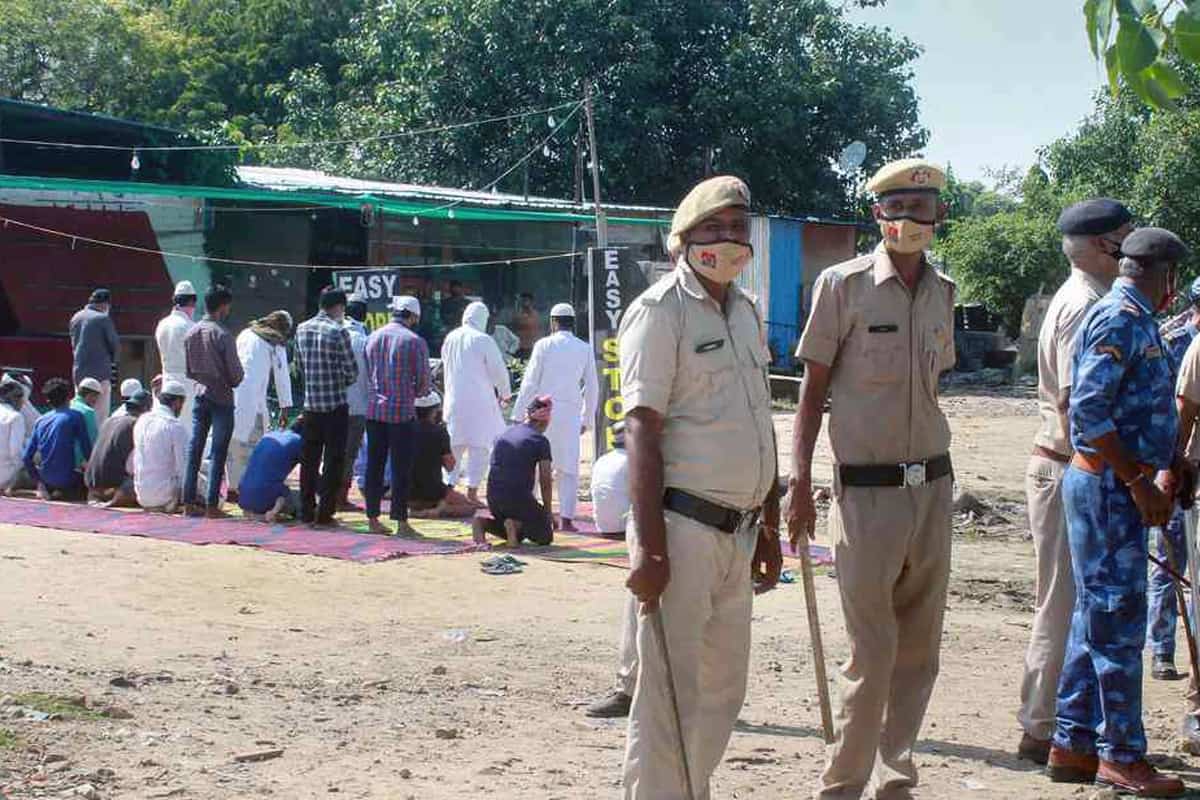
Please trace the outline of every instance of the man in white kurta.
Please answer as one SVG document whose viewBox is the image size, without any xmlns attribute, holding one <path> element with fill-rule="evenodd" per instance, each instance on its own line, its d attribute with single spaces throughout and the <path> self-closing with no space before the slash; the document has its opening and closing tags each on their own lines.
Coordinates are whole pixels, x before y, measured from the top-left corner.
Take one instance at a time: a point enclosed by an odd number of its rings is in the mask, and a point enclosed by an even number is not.
<svg viewBox="0 0 1200 800">
<path fill-rule="evenodd" d="M 160 355 L 163 379 L 178 381 L 186 391 L 185 403 L 179 420 L 190 438 L 192 425 L 192 411 L 196 388 L 195 383 L 187 377 L 184 339 L 195 323 L 194 316 L 197 300 L 196 291 L 190 281 L 180 281 L 175 287 L 172 312 L 158 322 L 155 333 L 156 344 Z"/>
<path fill-rule="evenodd" d="M 551 309 L 552 334 L 537 341 L 528 362 L 516 404 L 517 409 L 527 408 L 536 396 L 551 395 L 554 403 L 554 414 L 545 435 L 550 440 L 563 530 L 575 530 L 573 523 L 577 500 L 580 438 L 594 418 L 598 396 L 598 382 L 592 346 L 574 335 L 575 311 L 569 304 L 559 303 Z"/>
<path fill-rule="evenodd" d="M 511 386 L 508 372 L 499 348 L 494 339 L 486 333 L 490 312 L 482 302 L 471 302 L 464 311 L 461 326 L 446 336 L 441 351 L 446 393 L 444 411 L 456 465 L 447 482 L 452 486 L 456 485 L 465 461 L 469 501 L 478 503 L 478 487 L 487 473 L 491 448 L 505 427 L 499 404 L 511 398 Z"/>
<path fill-rule="evenodd" d="M 288 312 L 280 310 L 252 322 L 236 339 L 237 352 L 245 377 L 234 390 L 234 425 L 227 464 L 228 487 L 235 490 L 239 486 L 251 453 L 258 442 L 271 426 L 271 422 L 267 401 L 269 387 L 273 378 L 281 416 L 292 406 L 292 390 L 287 358 L 286 342 L 292 328 L 292 321 Z"/>
<path fill-rule="evenodd" d="M 180 381 L 164 380 L 157 405 L 151 411 L 140 416 L 134 428 L 133 466 L 135 495 L 142 508 L 172 512 L 179 506 L 189 438 L 180 418 L 187 389 Z"/>
</svg>

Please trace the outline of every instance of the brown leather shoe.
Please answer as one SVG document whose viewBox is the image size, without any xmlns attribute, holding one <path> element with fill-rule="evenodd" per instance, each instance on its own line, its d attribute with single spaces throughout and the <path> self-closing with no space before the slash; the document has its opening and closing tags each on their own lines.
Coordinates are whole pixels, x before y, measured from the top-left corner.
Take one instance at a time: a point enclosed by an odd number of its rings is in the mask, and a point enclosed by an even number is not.
<svg viewBox="0 0 1200 800">
<path fill-rule="evenodd" d="M 1096 778 L 1099 765 L 1099 758 L 1094 754 L 1083 754 L 1053 746 L 1049 750 L 1046 772 L 1047 776 L 1054 782 L 1077 783 L 1092 783 Z"/>
<path fill-rule="evenodd" d="M 1184 796 L 1186 789 L 1184 783 L 1177 777 L 1160 773 L 1143 759 L 1129 764 L 1105 761 L 1100 761 L 1095 780 L 1096 785 L 1112 787 L 1119 792 L 1132 794 L 1137 797 L 1160 798 L 1171 798 Z"/>
<path fill-rule="evenodd" d="M 1028 733 L 1024 733 L 1018 745 L 1018 755 L 1019 759 L 1030 761 L 1039 765 L 1047 765 L 1052 743 L 1048 740 L 1043 740 L 1035 738 Z"/>
</svg>

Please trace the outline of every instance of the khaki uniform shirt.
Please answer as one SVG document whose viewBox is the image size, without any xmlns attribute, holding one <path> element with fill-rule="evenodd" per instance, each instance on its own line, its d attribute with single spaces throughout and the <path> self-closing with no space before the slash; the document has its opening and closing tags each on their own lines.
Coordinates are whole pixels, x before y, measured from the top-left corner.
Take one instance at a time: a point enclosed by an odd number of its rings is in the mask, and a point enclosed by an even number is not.
<svg viewBox="0 0 1200 800">
<path fill-rule="evenodd" d="M 830 437 L 835 461 L 842 464 L 892 464 L 924 459 L 946 453 L 950 442 L 949 424 L 938 405 L 937 382 L 939 374 L 955 365 L 953 329 L 954 283 L 927 263 L 915 288 L 910 291 L 899 276 L 882 245 L 871 254 L 823 270 L 814 287 L 811 312 L 797 351 L 797 357 L 832 367 Z"/>
<path fill-rule="evenodd" d="M 1181 363 L 1176 388 L 1176 395 L 1185 398 L 1193 403 L 1200 404 L 1200 336 L 1196 336 L 1186 350 Z M 1197 434 L 1200 429 L 1199 423 L 1193 429 L 1187 446 L 1185 456 L 1192 461 L 1200 461 L 1200 438 Z"/>
<path fill-rule="evenodd" d="M 775 479 L 777 465 L 767 372 L 769 360 L 764 331 L 752 298 L 734 285 L 729 288 L 724 314 L 684 262 L 643 293 L 627 308 L 620 323 L 619 354 L 624 410 L 645 407 L 664 415 L 662 442 L 665 487 L 682 489 L 729 507 L 745 510 L 761 506 Z"/>
<path fill-rule="evenodd" d="M 1052 298 L 1039 332 L 1037 353 L 1038 359 L 1038 402 L 1041 425 L 1033 440 L 1035 444 L 1066 456 L 1073 454 L 1065 416 L 1059 409 L 1059 395 L 1070 387 L 1074 341 L 1083 320 L 1091 306 L 1108 292 L 1108 288 L 1096 278 L 1080 270 L 1072 268 L 1071 273 Z"/>
</svg>

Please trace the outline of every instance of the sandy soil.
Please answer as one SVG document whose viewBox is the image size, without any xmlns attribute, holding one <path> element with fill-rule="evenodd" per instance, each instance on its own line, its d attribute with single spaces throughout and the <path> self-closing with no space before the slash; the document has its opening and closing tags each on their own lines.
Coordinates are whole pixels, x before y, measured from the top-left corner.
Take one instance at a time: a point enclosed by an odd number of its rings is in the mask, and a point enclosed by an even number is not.
<svg viewBox="0 0 1200 800">
<path fill-rule="evenodd" d="M 9 719 L 13 706 L 0 707 L 0 793 L 12 797 L 52 796 L 88 784 L 99 798 L 369 797 L 374 798 L 590 798 L 619 796 L 624 724 L 584 718 L 581 705 L 612 686 L 624 571 L 611 567 L 532 560 L 523 575 L 489 578 L 478 571 L 479 556 L 417 558 L 369 566 L 226 547 L 191 547 L 161 542 L 0 526 L 0 694 L 13 698 L 30 692 L 79 697 L 119 718 L 44 720 Z M 1032 586 L 1032 554 L 1021 516 L 1022 472 L 1035 422 L 1031 400 L 1019 394 L 1005 397 L 957 396 L 946 399 L 956 434 L 955 457 L 960 480 L 1001 514 L 986 524 L 963 522 L 957 539 L 941 676 L 918 749 L 922 798 L 1076 798 L 1088 792 L 1052 784 L 1011 754 L 1019 733 L 1014 718 Z M 750 689 L 739 725 L 715 780 L 715 796 L 729 798 L 807 798 L 823 757 L 802 592 L 795 584 L 757 598 Z M 1185 684 L 1147 683 L 1146 720 L 1153 750 L 1172 752 Z M 833 579 L 821 575 L 818 588 L 831 673 L 847 651 Z M 1192 783 L 1200 785 L 1196 760 L 1172 755 Z M 238 763 L 236 756 L 281 749 L 283 754 L 262 762 Z M 785 453 L 791 420 L 779 418 Z"/>
</svg>

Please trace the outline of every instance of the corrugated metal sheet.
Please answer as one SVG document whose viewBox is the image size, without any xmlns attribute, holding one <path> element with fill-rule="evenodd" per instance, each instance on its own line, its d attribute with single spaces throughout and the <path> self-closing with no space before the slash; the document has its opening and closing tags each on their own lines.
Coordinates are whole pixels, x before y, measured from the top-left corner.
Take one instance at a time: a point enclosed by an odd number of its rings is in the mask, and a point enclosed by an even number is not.
<svg viewBox="0 0 1200 800">
<path fill-rule="evenodd" d="M 770 287 L 771 271 L 769 245 L 769 224 L 767 218 L 753 215 L 750 219 L 750 232 L 754 255 L 750 265 L 743 272 L 736 281 L 738 286 L 756 297 L 760 314 L 766 319 L 768 315 L 768 302 Z"/>
<path fill-rule="evenodd" d="M 802 280 L 804 257 L 802 238 L 804 223 L 795 219 L 771 218 L 769 222 L 769 251 L 771 279 L 770 301 L 767 315 L 768 323 L 768 339 L 778 365 L 789 365 L 801 330 L 801 310 L 803 298 L 803 284 Z"/>
</svg>

